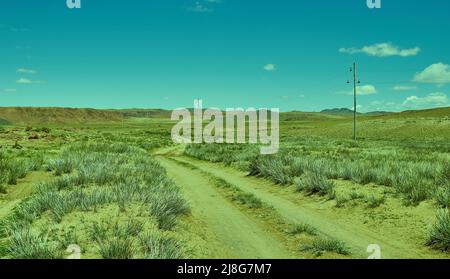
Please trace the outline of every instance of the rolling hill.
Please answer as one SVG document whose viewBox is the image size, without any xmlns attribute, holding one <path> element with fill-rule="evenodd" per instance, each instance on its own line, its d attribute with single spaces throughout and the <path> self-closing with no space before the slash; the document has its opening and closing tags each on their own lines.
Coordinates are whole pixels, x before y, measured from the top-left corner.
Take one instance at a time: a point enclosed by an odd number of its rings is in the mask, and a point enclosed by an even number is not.
<svg viewBox="0 0 450 279">
<path fill-rule="evenodd" d="M 77 123 L 108 122 L 121 121 L 123 118 L 122 113 L 104 110 L 86 109 L 62 108 L 27 107 L 2 107 L 0 110 L 0 118 L 4 124 L 43 124 L 54 123 L 58 124 L 69 123 Z"/>
<path fill-rule="evenodd" d="M 111 109 L 105 110 L 81 108 L 61 108 L 39 107 L 0 107 L 0 125 L 21 124 L 48 124 L 53 123 L 57 124 L 72 123 L 89 123 L 112 122 L 122 121 L 125 118 L 142 118 L 169 119 L 172 111 L 160 109 Z M 398 119 L 427 118 L 450 119 L 450 107 L 422 110 L 406 111 L 398 113 L 382 112 L 362 113 L 358 115 L 367 119 Z M 291 112 L 281 113 L 280 118 L 281 121 L 319 121 L 347 119 L 353 115 L 352 111 L 348 109 L 333 109 L 320 112 L 301 112 L 297 111 Z"/>
<path fill-rule="evenodd" d="M 346 108 L 333 108 L 335 109 L 330 109 L 322 110 L 321 113 L 326 114 L 334 115 L 349 116 L 353 116 L 353 110 Z M 357 112 L 357 115 L 374 116 L 385 115 L 392 114 L 392 112 L 380 111 L 372 111 L 374 112 L 369 112 L 365 113 Z"/>
<path fill-rule="evenodd" d="M 423 110 L 413 110 L 405 111 L 391 115 L 392 117 L 409 118 L 413 118 L 417 117 L 424 118 L 445 118 L 450 119 L 450 107 L 444 107 L 440 108 L 431 109 Z"/>
<path fill-rule="evenodd" d="M 159 109 L 122 109 L 118 110 L 110 110 L 108 111 L 115 112 L 116 112 L 127 118 L 129 117 L 142 118 L 156 118 L 169 119 L 171 116 L 171 111 L 167 110 Z"/>
</svg>

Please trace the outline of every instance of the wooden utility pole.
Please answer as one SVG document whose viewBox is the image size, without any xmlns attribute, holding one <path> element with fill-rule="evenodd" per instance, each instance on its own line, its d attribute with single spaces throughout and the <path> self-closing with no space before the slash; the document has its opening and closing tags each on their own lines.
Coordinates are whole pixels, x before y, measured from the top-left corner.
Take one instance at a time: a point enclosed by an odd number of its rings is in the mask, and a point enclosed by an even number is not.
<svg viewBox="0 0 450 279">
<path fill-rule="evenodd" d="M 351 69 L 350 67 L 350 72 L 353 72 L 353 89 L 354 93 L 353 112 L 353 139 L 356 140 L 357 140 L 357 94 L 358 84 L 362 83 L 358 80 L 357 79 L 357 74 L 356 63 L 353 63 L 353 67 Z M 350 82 L 348 79 L 347 84 L 350 84 Z"/>
<path fill-rule="evenodd" d="M 356 63 L 354 63 L 353 66 L 354 87 L 354 108 L 353 127 L 353 136 L 354 140 L 357 140 L 357 126 L 356 122 L 357 112 L 357 84 L 356 67 Z"/>
</svg>

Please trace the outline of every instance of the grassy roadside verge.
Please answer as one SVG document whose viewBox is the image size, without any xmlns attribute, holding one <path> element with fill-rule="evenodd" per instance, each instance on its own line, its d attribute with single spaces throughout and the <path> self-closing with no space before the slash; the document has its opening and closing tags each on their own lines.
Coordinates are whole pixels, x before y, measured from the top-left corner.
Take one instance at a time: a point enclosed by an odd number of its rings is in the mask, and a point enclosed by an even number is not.
<svg viewBox="0 0 450 279">
<path fill-rule="evenodd" d="M 450 158 L 448 154 L 448 144 L 396 142 L 355 142 L 351 141 L 303 137 L 291 142 L 286 142 L 278 154 L 271 156 L 260 156 L 255 146 L 221 145 L 188 145 L 185 151 L 185 155 L 205 161 L 222 163 L 248 173 L 252 176 L 265 178 L 284 188 L 294 185 L 297 191 L 310 195 L 323 196 L 335 201 L 336 207 L 349 210 L 363 203 L 367 209 L 363 213 L 373 219 L 381 215 L 393 215 L 389 211 L 405 212 L 414 211 L 421 220 L 426 214 L 428 219 L 437 221 L 429 228 L 423 229 L 423 223 L 411 217 L 411 222 L 417 222 L 420 227 L 416 228 L 423 233 L 417 238 L 422 246 L 428 246 L 444 252 L 450 249 L 447 240 L 450 236 L 450 216 L 448 212 L 450 185 Z M 397 222 L 408 223 L 408 219 L 402 218 Z M 377 214 L 372 214 L 374 209 L 380 209 Z M 427 206 L 426 211 L 416 210 Z M 436 218 L 432 211 L 438 211 Z M 431 212 L 428 207 L 433 208 Z"/>
<path fill-rule="evenodd" d="M 35 194 L 21 202 L 0 224 L 2 249 L 0 251 L 2 258 L 48 259 L 65 257 L 65 251 L 71 244 L 80 247 L 83 258 L 103 258 L 114 259 L 137 258 L 183 258 L 183 247 L 178 238 L 178 232 L 174 229 L 177 225 L 178 218 L 189 211 L 189 207 L 179 192 L 178 188 L 166 175 L 165 170 L 142 149 L 119 143 L 104 144 L 78 143 L 69 146 L 56 158 L 46 164 L 47 170 L 55 176 L 50 181 L 39 184 Z"/>
</svg>

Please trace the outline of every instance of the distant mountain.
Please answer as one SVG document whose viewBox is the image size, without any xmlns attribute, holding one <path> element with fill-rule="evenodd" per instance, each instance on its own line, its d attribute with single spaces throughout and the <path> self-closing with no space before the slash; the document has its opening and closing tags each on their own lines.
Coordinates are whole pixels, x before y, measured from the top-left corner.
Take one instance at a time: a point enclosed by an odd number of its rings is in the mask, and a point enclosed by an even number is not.
<svg viewBox="0 0 450 279">
<path fill-rule="evenodd" d="M 369 112 L 364 114 L 364 115 L 371 116 L 375 116 L 386 115 L 393 114 L 393 112 L 381 111 L 372 111 L 374 112 Z"/>
<path fill-rule="evenodd" d="M 347 108 L 335 108 L 333 109 L 326 109 L 321 111 L 321 113 L 326 114 L 343 115 L 353 115 L 354 111 Z M 359 112 L 358 114 L 360 114 Z"/>
<path fill-rule="evenodd" d="M 349 116 L 354 114 L 353 110 L 346 108 L 333 108 L 335 109 L 330 109 L 322 110 L 321 113 L 325 114 L 338 115 L 345 116 Z M 376 116 L 391 114 L 391 112 L 381 111 L 375 111 L 371 112 L 363 113 L 357 112 L 357 115 Z"/>
</svg>

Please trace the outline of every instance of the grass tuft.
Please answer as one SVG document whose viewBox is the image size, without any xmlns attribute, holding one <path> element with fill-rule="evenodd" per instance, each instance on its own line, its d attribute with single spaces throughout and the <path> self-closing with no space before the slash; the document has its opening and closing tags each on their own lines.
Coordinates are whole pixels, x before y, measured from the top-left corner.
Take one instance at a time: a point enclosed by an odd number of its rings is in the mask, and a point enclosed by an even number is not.
<svg viewBox="0 0 450 279">
<path fill-rule="evenodd" d="M 384 195 L 374 195 L 372 194 L 364 198 L 364 200 L 368 205 L 369 208 L 376 208 L 380 206 L 386 202 L 386 196 Z"/>
<path fill-rule="evenodd" d="M 263 207 L 263 202 L 258 198 L 254 195 L 250 193 L 239 192 L 233 196 L 232 200 L 248 207 L 249 208 L 254 209 L 258 209 Z"/>
<path fill-rule="evenodd" d="M 428 238 L 427 245 L 439 250 L 448 251 L 450 250 L 450 215 L 448 209 L 442 209 L 438 210 L 435 224 L 432 227 L 429 232 L 429 236 Z"/>
<path fill-rule="evenodd" d="M 317 235 L 317 229 L 310 225 L 305 223 L 301 223 L 303 224 L 296 224 L 292 226 L 292 227 L 288 229 L 287 233 L 293 235 L 305 234 L 313 236 Z"/>
<path fill-rule="evenodd" d="M 143 246 L 144 254 L 146 259 L 180 259 L 182 256 L 182 254 L 179 242 L 172 238 L 164 237 L 155 232 L 151 233 L 147 233 L 139 238 L 142 248 Z"/>
<path fill-rule="evenodd" d="M 309 194 L 318 194 L 322 196 L 329 195 L 333 195 L 333 191 L 335 186 L 334 182 L 329 181 L 325 176 L 320 174 L 317 172 L 306 172 L 300 179 L 296 181 L 296 187 L 297 191 L 301 191 L 305 192 Z"/>
<path fill-rule="evenodd" d="M 9 256 L 15 259 L 54 259 L 61 258 L 61 254 L 58 250 L 56 245 L 50 242 L 45 238 L 41 236 L 34 234 L 28 228 L 23 228 L 18 230 L 12 231 L 8 252 Z"/>
<path fill-rule="evenodd" d="M 450 208 L 450 184 L 448 185 L 446 185 L 438 189 L 435 195 L 436 202 L 437 202 L 440 207 L 445 208 Z"/>
<path fill-rule="evenodd" d="M 317 257 L 323 255 L 323 253 L 328 252 L 336 253 L 342 255 L 348 255 L 350 254 L 349 250 L 344 243 L 338 240 L 325 238 L 321 238 L 314 240 L 311 244 L 303 245 L 301 248 L 302 251 L 306 251 L 314 253 Z"/>
<path fill-rule="evenodd" d="M 119 237 L 113 237 L 100 242 L 99 243 L 99 253 L 103 259 L 133 259 L 135 252 L 135 248 L 133 247 L 133 243 L 132 239 L 128 239 Z"/>
</svg>

